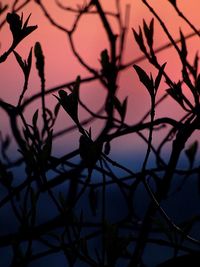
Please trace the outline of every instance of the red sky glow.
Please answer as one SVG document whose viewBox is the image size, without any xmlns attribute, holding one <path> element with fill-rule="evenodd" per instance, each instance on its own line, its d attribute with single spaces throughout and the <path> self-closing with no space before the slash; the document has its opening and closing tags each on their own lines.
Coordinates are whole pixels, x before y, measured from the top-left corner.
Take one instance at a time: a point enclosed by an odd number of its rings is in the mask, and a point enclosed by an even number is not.
<svg viewBox="0 0 200 267">
<path fill-rule="evenodd" d="M 24 58 L 27 57 L 30 49 L 38 41 L 41 43 L 45 58 L 46 89 L 74 80 L 78 74 L 83 78 L 91 75 L 76 60 L 71 51 L 68 38 L 64 32 L 51 25 L 39 6 L 35 1 L 30 1 L 22 11 L 25 19 L 31 12 L 30 25 L 38 25 L 38 29 L 25 39 L 15 50 Z M 108 42 L 100 20 L 98 16 L 89 14 L 85 16 L 81 19 L 74 37 L 77 50 L 88 64 L 96 69 L 100 69 L 100 55 L 101 51 L 108 47 Z M 129 98 L 127 121 L 132 124 L 140 120 L 144 113 L 148 111 L 150 102 L 147 93 L 140 83 L 132 67 L 130 67 L 121 74 L 119 81 L 119 86 L 118 97 L 123 100 L 127 95 Z M 133 27 L 137 32 L 140 24 L 142 26 L 143 18 L 148 24 L 153 16 L 141 0 L 121 0 L 122 19 L 124 20 L 125 8 L 128 3 L 131 7 L 129 25 L 127 33 L 127 38 L 123 63 L 127 63 L 141 56 L 142 54 L 133 38 L 132 29 Z M 19 94 L 23 83 L 23 76 L 18 66 L 13 54 L 11 54 L 6 62 L 0 65 L 1 81 L 1 98 L 13 104 L 17 103 Z M 167 0 L 152 0 L 148 1 L 157 12 L 166 24 L 170 32 L 175 39 L 179 38 L 179 28 L 186 35 L 192 32 L 191 28 L 177 15 L 172 6 Z M 98 109 L 101 105 L 101 101 L 105 96 L 105 91 L 100 84 L 93 82 L 81 87 L 81 99 L 94 111 Z M 42 2 L 52 16 L 59 25 L 68 29 L 72 26 L 74 19 L 74 14 L 60 9 L 53 0 L 46 0 Z M 179 60 L 173 48 L 160 52 L 158 56 L 160 62 L 167 62 L 166 68 L 170 75 L 173 76 L 174 81 L 178 81 L 181 77 Z M 199 24 L 199 11 L 200 5 L 199 0 L 179 0 L 177 2 L 181 10 L 192 23 L 198 28 Z M 158 107 L 158 117 L 164 114 L 167 116 L 179 116 L 180 112 L 173 100 L 169 99 L 168 103 Z M 35 67 L 35 63 L 33 59 L 33 66 L 29 84 L 29 89 L 26 94 L 26 98 L 40 91 L 40 84 Z M 155 18 L 155 26 L 154 47 L 157 48 L 169 42 Z M 0 34 L 1 54 L 8 47 L 12 40 L 7 24 L 2 29 Z M 188 57 L 192 62 L 200 44 L 199 38 L 194 37 L 187 40 L 188 50 Z M 100 0 L 104 10 L 109 11 L 116 12 L 115 0 Z M 136 63 L 143 67 L 148 72 L 157 73 L 146 60 Z M 75 7 L 79 4 L 83 4 L 83 0 L 75 1 L 73 0 L 65 1 L 58 0 L 64 5 Z M 58 119 L 57 128 L 62 127 L 64 122 L 72 126 L 72 122 L 60 115 Z M 56 102 L 55 97 L 50 94 L 47 99 L 49 108 L 53 108 Z M 167 88 L 164 82 L 160 86 L 158 97 L 164 94 Z M 32 113 L 41 103 L 35 102 L 32 107 L 32 111 L 27 113 L 27 118 L 32 117 Z M 2 114 L 2 128 L 7 129 L 8 123 Z M 117 32 L 117 25 L 112 17 L 110 21 L 112 28 Z M 81 116 L 87 116 L 84 112 Z M 98 126 L 97 122 L 93 127 Z"/>
</svg>

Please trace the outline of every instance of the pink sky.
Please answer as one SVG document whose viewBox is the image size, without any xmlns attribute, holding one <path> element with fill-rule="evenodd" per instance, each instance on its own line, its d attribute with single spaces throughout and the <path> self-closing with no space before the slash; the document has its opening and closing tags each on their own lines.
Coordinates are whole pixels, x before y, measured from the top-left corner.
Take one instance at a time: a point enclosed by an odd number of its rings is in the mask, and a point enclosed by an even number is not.
<svg viewBox="0 0 200 267">
<path fill-rule="evenodd" d="M 83 70 L 74 58 L 69 47 L 67 38 L 65 33 L 58 30 L 50 25 L 37 4 L 31 1 L 23 11 L 25 19 L 32 12 L 29 25 L 38 25 L 38 29 L 29 36 L 18 46 L 16 50 L 23 58 L 27 57 L 30 47 L 34 46 L 36 41 L 40 41 L 45 55 L 46 72 L 46 89 L 51 88 L 54 86 L 74 80 L 78 74 L 83 78 L 89 75 L 87 71 Z M 108 44 L 100 21 L 97 16 L 88 15 L 83 18 L 80 23 L 80 27 L 75 36 L 78 50 L 88 63 L 96 68 L 100 67 L 99 61 L 100 57 L 100 53 L 103 49 L 107 48 Z M 122 100 L 129 95 L 129 114 L 126 120 L 131 123 L 137 122 L 140 118 L 149 108 L 149 99 L 145 90 L 140 84 L 132 67 L 131 67 L 120 76 L 118 96 Z M 4 63 L 0 65 L 1 79 L 1 98 L 13 104 L 17 103 L 18 97 L 21 90 L 23 76 L 18 67 L 14 56 L 10 55 L 9 59 Z M 134 40 L 131 29 L 133 27 L 138 31 L 138 25 L 141 25 L 144 17 L 148 24 L 152 17 L 152 15 L 144 5 L 141 0 L 122 0 L 122 6 L 123 16 L 126 4 L 131 4 L 131 13 L 127 39 L 124 63 L 138 57 L 141 53 Z M 153 0 L 149 1 L 165 22 L 174 38 L 179 38 L 179 28 L 181 27 L 185 34 L 190 33 L 191 29 L 178 17 L 172 7 L 167 0 Z M 102 97 L 106 93 L 97 83 L 92 83 L 87 86 L 81 86 L 81 98 L 90 106 L 94 109 L 100 106 Z M 159 54 L 160 62 L 168 62 L 166 69 L 172 74 L 175 82 L 181 79 L 179 61 L 173 49 L 169 49 Z M 47 6 L 49 11 L 60 25 L 70 29 L 74 18 L 71 14 L 58 9 L 53 0 L 41 1 Z M 177 2 L 180 8 L 184 12 L 194 25 L 199 26 L 199 0 L 181 0 Z M 169 100 L 168 104 L 161 106 L 158 111 L 158 117 L 163 114 L 170 116 L 179 116 L 179 110 L 173 100 Z M 33 64 L 29 85 L 29 90 L 26 95 L 27 97 L 39 91 L 39 80 Z M 10 45 L 11 38 L 7 24 L 1 32 L 1 54 Z M 167 40 L 156 21 L 155 26 L 155 48 L 166 43 Z M 196 52 L 200 44 L 199 39 L 196 37 L 188 40 L 189 58 L 193 59 Z M 101 0 L 100 2 L 105 10 L 115 11 L 115 0 Z M 148 72 L 153 71 L 149 63 L 145 61 L 137 64 L 143 67 Z M 53 108 L 56 102 L 54 96 L 48 96 L 48 103 L 49 107 Z M 70 6 L 76 6 L 77 3 L 84 3 L 82 0 L 77 1 L 71 0 L 66 3 Z M 165 92 L 166 87 L 164 82 L 159 90 L 159 96 Z M 63 126 L 63 117 L 60 117 L 57 126 Z M 65 123 L 71 125 L 72 122 L 64 118 Z M 111 20 L 112 27 L 115 28 L 114 20 Z M 37 108 L 40 103 L 33 106 L 33 110 Z M 32 114 L 27 113 L 27 117 L 32 117 Z M 7 128 L 7 123 L 4 121 L 4 127 Z M 66 1 L 59 1 L 64 4 Z"/>
</svg>

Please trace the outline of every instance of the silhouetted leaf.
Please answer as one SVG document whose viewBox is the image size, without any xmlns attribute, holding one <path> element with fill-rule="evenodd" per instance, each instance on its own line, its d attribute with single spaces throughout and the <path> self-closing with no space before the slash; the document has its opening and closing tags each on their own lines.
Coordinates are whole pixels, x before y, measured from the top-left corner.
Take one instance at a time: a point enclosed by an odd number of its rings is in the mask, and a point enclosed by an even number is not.
<svg viewBox="0 0 200 267">
<path fill-rule="evenodd" d="M 28 22 L 30 18 L 31 14 L 29 14 L 29 15 L 25 22 L 23 26 L 23 29 L 26 29 L 28 25 Z M 23 17 L 23 12 L 22 15 Z"/>
<path fill-rule="evenodd" d="M 19 107 L 26 91 L 28 88 L 28 81 L 31 68 L 32 62 L 32 49 L 31 47 L 28 58 L 27 60 L 22 60 L 21 56 L 15 51 L 13 51 L 17 61 L 21 68 L 23 72 L 25 80 L 24 82 L 24 86 L 21 94 L 19 98 L 18 105 Z"/>
<path fill-rule="evenodd" d="M 23 13 L 21 18 L 21 20 L 19 15 L 15 13 L 8 13 L 6 18 L 8 23 L 9 23 L 10 29 L 13 35 L 13 39 L 18 39 L 21 33 L 22 25 Z"/>
<path fill-rule="evenodd" d="M 56 118 L 60 109 L 61 104 L 60 103 L 59 101 L 55 106 L 54 111 L 54 115 Z"/>
<path fill-rule="evenodd" d="M 75 96 L 76 94 L 76 97 L 78 100 L 79 90 L 81 79 L 82 78 L 78 75 L 75 82 L 73 86 L 73 92 Z"/>
<path fill-rule="evenodd" d="M 35 45 L 34 50 L 36 61 L 36 67 L 38 71 L 39 76 L 42 82 L 43 80 L 44 82 L 44 57 L 41 45 L 39 42 L 36 42 Z"/>
<path fill-rule="evenodd" d="M 119 100 L 115 95 L 113 98 L 114 102 L 113 100 L 114 105 L 118 112 L 120 116 L 122 121 L 124 121 L 125 116 L 126 114 L 127 102 L 127 98 L 124 100 L 122 104 L 121 104 Z"/>
<path fill-rule="evenodd" d="M 118 99 L 118 98 L 114 96 L 113 100 L 114 100 L 113 102 L 115 107 L 117 110 L 121 118 L 122 122 L 124 121 L 126 113 L 127 107 L 127 99 L 126 97 L 122 104 L 121 103 Z"/>
<path fill-rule="evenodd" d="M 69 94 L 63 90 L 61 90 L 59 91 L 60 103 L 65 110 L 71 117 L 74 121 L 77 121 L 77 112 L 78 104 L 78 100 L 74 94 L 72 93 Z"/>
<path fill-rule="evenodd" d="M 146 39 L 149 46 L 150 47 L 152 48 L 153 44 L 153 40 L 154 26 L 154 19 L 151 20 L 149 27 L 147 25 L 145 20 L 143 18 L 143 27 Z"/>
<path fill-rule="evenodd" d="M 22 70 L 26 80 L 27 79 L 28 79 L 30 73 L 32 62 L 32 49 L 31 47 L 28 58 L 27 60 L 23 60 L 19 54 L 15 51 L 13 51 L 14 55 L 15 55 L 16 59 Z"/>
<path fill-rule="evenodd" d="M 102 143 L 95 141 L 94 142 L 88 137 L 84 135 L 81 135 L 80 138 L 79 143 L 79 147 L 80 155 L 89 171 L 90 173 L 98 160 L 100 159 L 102 150 Z"/>
<path fill-rule="evenodd" d="M 25 68 L 24 64 L 25 66 L 24 62 L 19 54 L 15 51 L 13 51 L 14 55 L 15 55 L 16 59 L 24 73 L 24 66 Z"/>
<path fill-rule="evenodd" d="M 166 63 L 164 63 L 160 68 L 157 76 L 155 80 L 155 86 L 154 84 L 155 90 L 156 91 L 157 91 L 159 87 L 161 80 L 161 79 L 163 75 L 164 69 L 166 65 Z"/>
<path fill-rule="evenodd" d="M 80 80 L 80 76 L 78 76 L 75 83 L 73 88 L 72 93 L 69 94 L 63 90 L 59 90 L 59 98 L 56 96 L 55 96 L 58 100 L 59 102 L 65 110 L 76 123 L 78 123 L 78 106 L 79 92 Z"/>
<path fill-rule="evenodd" d="M 141 50 L 142 51 L 146 54 L 147 54 L 147 52 L 146 48 L 144 44 L 142 33 L 142 31 L 140 27 L 139 28 L 139 34 L 133 29 L 132 29 L 134 36 L 135 39 Z"/>
<path fill-rule="evenodd" d="M 187 56 L 187 52 L 188 54 L 185 40 L 185 38 L 181 30 L 180 30 L 181 44 L 181 55 L 182 59 L 185 59 Z"/>
<path fill-rule="evenodd" d="M 182 91 L 181 84 L 179 81 L 178 83 L 174 83 L 173 85 L 174 86 L 166 90 L 171 97 L 175 100 L 183 107 L 184 107 L 183 100 L 183 95 Z"/>
<path fill-rule="evenodd" d="M 178 5 L 176 4 L 176 0 L 167 0 L 174 6 Z"/>
<path fill-rule="evenodd" d="M 13 37 L 13 41 L 14 45 L 16 45 L 23 39 L 36 29 L 37 28 L 36 24 L 35 26 L 27 26 L 30 15 L 29 16 L 25 22 L 24 26 L 23 23 L 23 12 L 21 17 L 21 19 L 19 15 L 14 12 L 12 13 L 8 13 L 6 19 L 9 24 L 11 32 L 12 32 Z"/>
<path fill-rule="evenodd" d="M 152 94 L 154 89 L 153 80 L 149 78 L 149 77 L 146 73 L 142 68 L 135 64 L 134 66 L 133 66 L 136 71 L 138 75 L 140 80 L 147 89 L 152 96 Z"/>
<path fill-rule="evenodd" d="M 154 27 L 154 18 L 152 18 L 149 25 L 149 31 L 152 37 L 152 44 L 153 46 L 153 41 Z"/>
</svg>

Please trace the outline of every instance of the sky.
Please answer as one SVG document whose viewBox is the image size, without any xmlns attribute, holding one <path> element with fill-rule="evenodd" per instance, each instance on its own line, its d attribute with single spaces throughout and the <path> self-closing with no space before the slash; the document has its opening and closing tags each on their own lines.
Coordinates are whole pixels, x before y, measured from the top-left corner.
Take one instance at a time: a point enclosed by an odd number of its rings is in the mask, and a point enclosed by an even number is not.
<svg viewBox="0 0 200 267">
<path fill-rule="evenodd" d="M 31 1 L 23 10 L 24 19 L 31 13 L 29 25 L 38 25 L 38 29 L 20 43 L 16 50 L 24 59 L 28 56 L 30 50 L 38 40 L 41 44 L 45 57 L 45 66 L 46 90 L 74 80 L 78 74 L 83 78 L 90 76 L 87 71 L 82 68 L 73 55 L 70 48 L 66 34 L 52 26 L 44 15 L 40 8 L 34 1 Z M 100 52 L 109 46 L 100 21 L 97 15 L 89 15 L 82 18 L 78 29 L 74 37 L 77 49 L 88 63 L 96 68 L 100 68 Z M 140 83 L 136 74 L 131 66 L 120 75 L 119 82 L 118 96 L 121 101 L 128 96 L 128 114 L 125 120 L 131 124 L 137 123 L 150 108 L 150 103 L 148 93 Z M 136 59 L 142 55 L 133 37 L 132 28 L 138 31 L 138 26 L 143 24 L 143 18 L 148 24 L 153 16 L 141 1 L 143 0 L 121 0 L 122 18 L 124 20 L 125 5 L 130 3 L 130 18 L 127 33 L 127 39 L 125 49 L 124 63 L 129 62 Z M 11 54 L 6 62 L 0 65 L 0 73 L 1 85 L 0 98 L 16 106 L 23 83 L 23 76 L 13 54 Z M 130 135 L 125 138 L 121 138 L 112 142 L 111 158 L 116 159 L 124 165 L 133 166 L 139 168 L 141 163 L 141 154 L 146 147 L 143 141 L 136 135 Z M 178 16 L 167 0 L 148 0 L 166 24 L 172 35 L 175 39 L 179 38 L 180 27 L 185 35 L 193 32 Z M 93 110 L 98 110 L 102 103 L 105 96 L 105 91 L 100 84 L 94 82 L 87 85 L 82 85 L 80 90 L 81 100 Z M 181 77 L 181 72 L 179 60 L 173 48 L 171 48 L 159 53 L 158 57 L 160 62 L 167 62 L 166 69 L 171 77 L 177 82 Z M 57 7 L 54 0 L 41 0 L 46 7 L 48 11 L 59 24 L 68 29 L 71 27 L 74 20 L 74 15 Z M 199 23 L 199 11 L 200 5 L 199 0 L 177 0 L 178 5 L 183 12 L 192 23 L 198 27 Z M 59 140 L 56 140 L 54 150 L 55 155 L 67 153 L 78 146 L 79 135 L 78 130 Z M 181 114 L 181 110 L 173 100 L 169 98 L 166 102 L 159 106 L 156 112 L 156 117 L 167 116 L 174 118 L 180 118 Z M 40 83 L 35 66 L 35 60 L 33 57 L 33 63 L 29 83 L 29 88 L 25 95 L 26 98 L 40 91 Z M 6 23 L 0 32 L 0 52 L 1 54 L 8 48 L 12 41 L 11 35 L 7 24 Z M 154 47 L 157 48 L 169 42 L 155 19 L 155 26 Z M 55 132 L 66 127 L 73 125 L 73 121 L 68 117 L 66 113 L 62 112 L 58 115 L 58 120 L 55 126 Z M 189 56 L 192 63 L 195 54 L 199 47 L 200 43 L 198 38 L 195 37 L 187 40 Z M 36 101 L 26 110 L 25 117 L 30 124 L 35 110 L 39 107 L 39 113 L 41 116 L 41 105 L 40 101 Z M 4 136 L 9 131 L 9 122 L 1 109 L 0 114 L 1 121 L 0 130 Z M 115 11 L 115 0 L 99 0 L 105 10 L 110 11 Z M 146 60 L 136 63 L 144 68 L 148 74 L 152 71 L 153 77 L 157 73 Z M 79 4 L 83 4 L 84 0 L 60 0 L 63 5 L 67 2 L 70 7 L 75 7 Z M 52 110 L 57 102 L 55 97 L 52 94 L 47 97 L 47 104 Z M 158 92 L 157 98 L 161 97 L 167 88 L 163 80 Z M 92 124 L 92 132 L 94 132 L 102 127 L 101 121 Z M 160 131 L 158 135 L 153 137 L 153 142 L 160 140 L 164 136 Z M 187 206 L 192 202 L 187 185 L 186 188 L 188 192 Z M 111 18 L 110 22 L 113 28 L 116 32 L 116 23 Z M 81 118 L 88 117 L 81 109 L 79 115 Z M 185 207 L 182 196 L 180 197 L 181 207 Z M 3 3 L 11 4 L 11 0 L 3 1 Z M 19 0 L 18 5 L 24 1 Z M 13 151 L 17 152 L 15 146 Z M 4 17 L 0 17 L 1 22 Z"/>
<path fill-rule="evenodd" d="M 31 12 L 30 25 L 38 25 L 38 29 L 20 43 L 16 50 L 24 59 L 27 57 L 31 47 L 33 47 L 36 41 L 40 41 L 45 57 L 46 90 L 52 88 L 61 84 L 66 83 L 75 79 L 77 75 L 81 75 L 82 78 L 90 76 L 86 70 L 82 68 L 73 55 L 71 51 L 66 33 L 59 30 L 52 26 L 47 19 L 38 4 L 33 0 L 23 10 L 23 14 L 25 19 Z M 101 23 L 97 15 L 90 14 L 82 18 L 74 38 L 77 49 L 84 59 L 91 66 L 95 68 L 100 68 L 100 52 L 109 46 Z M 136 74 L 131 66 L 120 75 L 119 82 L 118 96 L 121 101 L 128 96 L 128 114 L 126 118 L 127 122 L 131 124 L 135 123 L 141 119 L 144 114 L 149 110 L 150 105 L 150 101 L 147 93 L 140 83 Z M 148 24 L 153 16 L 141 0 L 121 0 L 122 20 L 125 21 L 125 8 L 128 3 L 131 8 L 125 50 L 124 63 L 132 61 L 142 55 L 133 37 L 132 28 L 138 31 L 138 26 L 143 24 L 143 18 Z M 1 89 L 1 98 L 15 105 L 23 84 L 23 76 L 12 53 L 6 62 L 0 65 Z M 152 0 L 148 1 L 164 21 L 172 35 L 175 39 L 179 38 L 180 27 L 185 35 L 193 31 L 178 16 L 170 3 L 166 0 Z M 100 84 L 94 82 L 87 85 L 81 86 L 81 98 L 88 107 L 95 111 L 100 107 L 105 96 L 105 91 Z M 74 18 L 74 14 L 60 9 L 53 0 L 43 0 L 42 2 L 57 23 L 63 27 L 70 29 L 73 24 Z M 177 82 L 181 77 L 179 60 L 173 48 L 160 52 L 158 56 L 161 63 L 167 62 L 166 69 L 172 78 Z M 184 0 L 177 1 L 179 8 L 194 25 L 198 26 L 199 22 L 199 0 L 194 0 L 190 1 Z M 159 117 L 164 115 L 179 118 L 182 111 L 173 100 L 169 99 L 166 103 L 160 106 L 157 111 L 156 116 Z M 128 151 L 133 144 L 139 151 L 144 146 L 142 141 L 136 137 L 135 138 L 121 139 L 115 141 L 116 146 L 121 150 Z M 29 88 L 25 96 L 26 98 L 40 91 L 40 84 L 35 67 L 35 62 L 33 58 L 33 65 L 29 83 Z M 155 19 L 155 26 L 154 47 L 157 48 L 169 42 Z M 0 33 L 1 53 L 8 47 L 12 40 L 8 25 L 5 25 Z M 193 61 L 194 56 L 198 48 L 200 43 L 196 36 L 187 41 L 189 53 L 188 57 Z M 101 0 L 100 2 L 104 10 L 116 12 L 115 0 Z M 65 125 L 73 125 L 73 122 L 68 119 L 65 114 L 58 117 L 58 121 L 56 125 L 56 129 L 60 129 Z M 152 72 L 154 76 L 157 73 L 146 60 L 136 63 L 144 68 L 148 74 Z M 40 106 L 40 102 L 36 101 L 26 112 L 27 120 L 31 120 L 34 110 Z M 5 115 L 0 111 L 2 120 L 1 125 L 1 129 L 6 132 L 9 127 Z M 48 107 L 53 108 L 56 103 L 56 98 L 51 94 L 47 99 Z M 83 0 L 70 0 L 66 3 L 71 7 L 84 4 Z M 158 92 L 158 98 L 164 94 L 167 88 L 164 82 L 162 82 Z M 76 144 L 76 135 L 72 134 L 69 139 L 74 141 L 67 142 L 70 148 L 72 143 Z M 114 19 L 110 19 L 112 29 L 117 32 L 116 24 Z M 91 126 L 100 129 L 103 125 L 99 121 Z M 80 117 L 83 118 L 89 116 L 80 110 Z M 121 141 L 125 142 L 123 148 L 120 145 Z M 66 1 L 59 1 L 65 6 Z M 9 5 L 11 1 L 3 1 Z M 62 147 L 62 142 L 57 145 Z M 24 1 L 19 1 L 19 4 Z"/>
</svg>

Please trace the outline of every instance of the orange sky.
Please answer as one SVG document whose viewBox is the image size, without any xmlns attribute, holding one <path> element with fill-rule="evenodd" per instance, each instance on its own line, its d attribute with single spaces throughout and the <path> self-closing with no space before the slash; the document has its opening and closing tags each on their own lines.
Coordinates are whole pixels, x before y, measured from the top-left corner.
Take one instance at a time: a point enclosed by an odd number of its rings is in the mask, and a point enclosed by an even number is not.
<svg viewBox="0 0 200 267">
<path fill-rule="evenodd" d="M 46 72 L 46 87 L 50 88 L 54 86 L 74 80 L 77 75 L 84 77 L 88 76 L 87 71 L 83 70 L 74 58 L 69 47 L 67 38 L 65 33 L 58 30 L 51 26 L 36 3 L 32 0 L 23 11 L 25 17 L 32 13 L 29 24 L 32 25 L 38 24 L 38 29 L 34 32 L 19 45 L 16 50 L 23 58 L 27 57 L 30 47 L 34 45 L 36 41 L 40 41 L 45 55 Z M 99 60 L 101 51 L 109 46 L 108 45 L 101 23 L 97 16 L 88 15 L 83 18 L 80 23 L 80 27 L 75 36 L 78 50 L 88 63 L 96 68 L 100 67 Z M 129 95 L 129 115 L 126 119 L 131 123 L 138 121 L 143 114 L 149 109 L 149 99 L 145 90 L 140 84 L 132 67 L 130 68 L 120 76 L 118 96 L 122 99 Z M 21 88 L 23 76 L 18 67 L 14 56 L 10 55 L 9 59 L 4 63 L 0 65 L 1 81 L 1 98 L 16 105 Z M 124 62 L 127 62 L 141 55 L 140 51 L 134 41 L 131 29 L 133 27 L 138 31 L 138 25 L 142 23 L 143 17 L 148 23 L 153 16 L 144 5 L 141 0 L 122 0 L 122 10 L 124 16 L 125 4 L 131 4 L 131 13 Z M 149 1 L 166 23 L 170 31 L 175 38 L 179 37 L 180 26 L 185 34 L 192 31 L 176 14 L 172 7 L 167 0 L 152 0 Z M 92 83 L 81 88 L 81 97 L 89 106 L 92 105 L 94 109 L 100 106 L 101 102 L 99 100 L 106 93 L 97 83 Z M 178 59 L 172 48 L 159 54 L 160 62 L 168 62 L 166 69 L 172 74 L 175 82 L 181 79 Z M 57 8 L 54 0 L 44 0 L 43 3 L 47 6 L 49 11 L 59 24 L 69 29 L 72 24 L 74 17 L 70 14 Z M 199 11 L 200 5 L 199 0 L 181 0 L 177 2 L 180 8 L 184 12 L 194 25 L 199 26 Z M 39 80 L 33 64 L 29 85 L 29 90 L 25 96 L 29 96 L 39 91 Z M 177 105 L 170 99 L 168 104 L 160 107 L 158 111 L 158 116 L 165 114 L 171 116 L 179 113 L 179 109 L 176 109 Z M 1 54 L 8 47 L 11 39 L 7 24 L 0 33 L 1 45 Z M 155 48 L 166 43 L 167 39 L 161 31 L 159 24 L 155 23 Z M 189 58 L 193 59 L 196 51 L 200 43 L 196 36 L 187 42 L 189 50 Z M 101 0 L 100 2 L 105 10 L 115 11 L 115 0 Z M 85 2 L 81 0 L 77 1 L 73 0 L 63 1 L 60 0 L 63 4 L 67 2 L 70 7 Z M 145 61 L 138 64 L 148 72 L 152 71 L 151 66 Z M 53 107 L 57 100 L 52 96 L 48 96 L 48 103 L 49 107 Z M 161 95 L 165 92 L 166 87 L 163 83 L 158 93 Z M 58 127 L 63 125 L 63 116 L 59 121 Z M 115 28 L 115 23 L 111 20 L 112 27 Z M 73 124 L 66 119 L 66 123 Z M 26 115 L 32 117 L 31 113 Z M 170 109 L 167 108 L 170 103 Z M 37 108 L 34 105 L 33 110 Z"/>
</svg>

